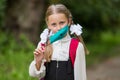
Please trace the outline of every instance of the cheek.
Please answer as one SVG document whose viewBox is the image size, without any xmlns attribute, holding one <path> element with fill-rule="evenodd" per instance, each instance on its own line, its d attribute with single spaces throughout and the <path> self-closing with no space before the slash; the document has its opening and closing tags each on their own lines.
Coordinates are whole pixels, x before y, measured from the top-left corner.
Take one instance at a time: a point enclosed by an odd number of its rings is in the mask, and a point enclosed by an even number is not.
<svg viewBox="0 0 120 80">
<path fill-rule="evenodd" d="M 48 29 L 53 30 L 52 26 L 48 25 L 47 24 L 48 28 Z"/>
<path fill-rule="evenodd" d="M 68 24 L 66 23 L 65 23 L 62 28 L 66 26 Z"/>
<path fill-rule="evenodd" d="M 57 28 L 50 26 L 47 28 L 50 29 L 53 33 L 57 32 Z"/>
<path fill-rule="evenodd" d="M 58 31 L 56 30 L 58 29 L 54 28 L 52 29 L 51 29 L 53 33 L 56 33 Z"/>
<path fill-rule="evenodd" d="M 69 24 L 67 23 L 66 23 L 62 25 L 61 28 L 65 27 L 65 26 Z"/>
</svg>

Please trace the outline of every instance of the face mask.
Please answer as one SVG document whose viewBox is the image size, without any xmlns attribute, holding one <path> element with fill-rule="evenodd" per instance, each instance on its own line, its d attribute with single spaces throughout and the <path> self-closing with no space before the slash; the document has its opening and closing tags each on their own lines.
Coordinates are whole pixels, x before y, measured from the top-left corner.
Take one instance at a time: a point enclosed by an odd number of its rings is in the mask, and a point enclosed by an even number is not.
<svg viewBox="0 0 120 80">
<path fill-rule="evenodd" d="M 62 28 L 54 34 L 51 36 L 49 38 L 51 44 L 56 41 L 61 39 L 67 34 L 69 27 L 67 24 L 66 26 Z"/>
</svg>

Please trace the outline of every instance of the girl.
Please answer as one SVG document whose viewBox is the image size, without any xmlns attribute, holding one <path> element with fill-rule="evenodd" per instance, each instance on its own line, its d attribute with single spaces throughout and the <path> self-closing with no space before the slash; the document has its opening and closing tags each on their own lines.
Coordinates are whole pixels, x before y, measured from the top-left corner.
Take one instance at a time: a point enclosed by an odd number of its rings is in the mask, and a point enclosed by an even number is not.
<svg viewBox="0 0 120 80">
<path fill-rule="evenodd" d="M 69 27 L 72 23 L 72 16 L 70 12 L 64 5 L 60 4 L 55 4 L 57 5 L 52 5 L 48 7 L 46 14 L 46 18 L 45 18 L 48 28 L 49 29 L 45 29 L 41 35 L 41 40 L 38 45 L 34 52 L 34 59 L 31 63 L 29 67 L 29 72 L 30 76 L 37 77 L 41 79 L 44 78 L 44 80 L 86 80 L 86 71 L 85 56 L 85 52 L 84 47 L 80 39 L 80 42 L 78 42 L 78 46 L 76 48 L 76 54 L 74 62 L 72 64 L 72 60 L 70 58 L 69 51 L 73 49 L 68 48 L 70 47 L 71 39 L 72 39 L 70 36 L 68 31 Z M 80 25 L 72 25 L 70 28 L 71 34 L 75 33 L 78 35 L 82 34 Z"/>
</svg>

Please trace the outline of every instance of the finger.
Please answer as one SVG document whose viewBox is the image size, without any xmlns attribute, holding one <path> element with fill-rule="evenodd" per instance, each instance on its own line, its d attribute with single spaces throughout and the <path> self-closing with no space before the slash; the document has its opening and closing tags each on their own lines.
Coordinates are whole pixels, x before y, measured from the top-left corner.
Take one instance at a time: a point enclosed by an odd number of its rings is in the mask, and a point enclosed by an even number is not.
<svg viewBox="0 0 120 80">
<path fill-rule="evenodd" d="M 37 58 L 38 54 L 39 53 L 34 52 L 34 58 Z"/>
<path fill-rule="evenodd" d="M 34 55 L 38 55 L 40 53 L 34 52 Z"/>
<path fill-rule="evenodd" d="M 45 47 L 40 47 L 42 48 L 38 48 L 38 51 L 41 51 L 43 53 L 45 51 Z"/>
<path fill-rule="evenodd" d="M 40 53 L 42 52 L 41 49 L 35 49 L 35 52 Z"/>
<path fill-rule="evenodd" d="M 45 52 L 45 47 L 43 47 L 45 46 L 41 47 L 41 51 L 44 52 Z"/>
<path fill-rule="evenodd" d="M 41 50 L 44 50 L 46 48 L 43 46 L 41 46 Z"/>
<path fill-rule="evenodd" d="M 34 55 L 39 56 L 37 55 L 41 55 L 42 52 L 36 51 L 34 51 Z"/>
</svg>

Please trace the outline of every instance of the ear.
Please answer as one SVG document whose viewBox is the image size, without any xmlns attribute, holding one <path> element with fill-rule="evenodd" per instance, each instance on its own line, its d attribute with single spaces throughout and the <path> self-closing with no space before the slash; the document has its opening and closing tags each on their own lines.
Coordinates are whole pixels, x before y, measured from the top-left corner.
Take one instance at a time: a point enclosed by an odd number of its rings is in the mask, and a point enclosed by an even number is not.
<svg viewBox="0 0 120 80">
<path fill-rule="evenodd" d="M 47 26 L 50 31 L 51 29 L 51 28 L 47 22 Z"/>
<path fill-rule="evenodd" d="M 51 31 L 51 29 L 48 25 L 49 34 Z"/>
<path fill-rule="evenodd" d="M 48 29 L 51 30 L 51 27 L 48 26 Z"/>
<path fill-rule="evenodd" d="M 69 27 L 72 23 L 73 25 L 73 21 L 72 18 L 69 18 L 68 21 L 68 25 Z"/>
</svg>

